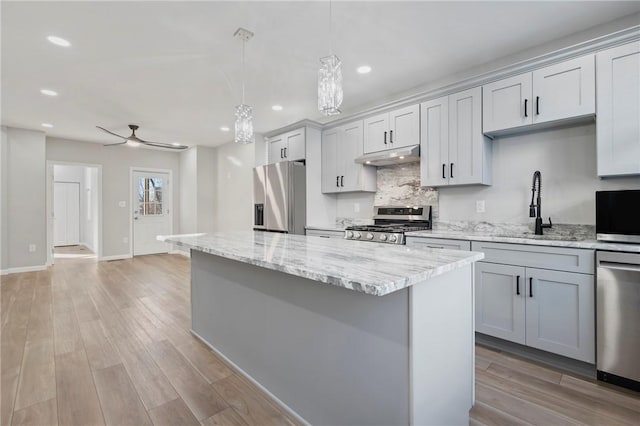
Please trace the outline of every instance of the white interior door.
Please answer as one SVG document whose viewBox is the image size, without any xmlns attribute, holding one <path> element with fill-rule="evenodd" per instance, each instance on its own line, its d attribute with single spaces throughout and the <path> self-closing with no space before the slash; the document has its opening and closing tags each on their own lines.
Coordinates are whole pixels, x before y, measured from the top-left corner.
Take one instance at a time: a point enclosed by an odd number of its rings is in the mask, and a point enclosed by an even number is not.
<svg viewBox="0 0 640 426">
<path fill-rule="evenodd" d="M 166 235 L 170 233 L 171 205 L 169 174 L 165 173 L 138 171 L 134 171 L 132 176 L 133 234 L 133 255 L 144 255 L 168 252 L 168 245 L 157 240 L 157 235 Z"/>
<path fill-rule="evenodd" d="M 60 246 L 79 245 L 80 222 L 79 224 L 80 216 L 79 212 L 80 206 L 79 183 L 75 182 L 54 182 L 54 246 Z"/>
</svg>

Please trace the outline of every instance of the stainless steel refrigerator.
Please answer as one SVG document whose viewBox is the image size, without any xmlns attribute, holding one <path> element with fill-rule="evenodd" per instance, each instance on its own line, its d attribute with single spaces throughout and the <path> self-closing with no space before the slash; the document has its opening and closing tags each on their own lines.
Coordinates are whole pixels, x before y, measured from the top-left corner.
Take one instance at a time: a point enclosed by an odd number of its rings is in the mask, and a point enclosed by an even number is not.
<svg viewBox="0 0 640 426">
<path fill-rule="evenodd" d="M 253 173 L 254 199 L 254 230 L 260 230 L 299 234 L 303 235 L 305 231 L 306 217 L 306 181 L 305 164 L 298 162 L 289 162 L 285 161 L 254 168 Z"/>
</svg>

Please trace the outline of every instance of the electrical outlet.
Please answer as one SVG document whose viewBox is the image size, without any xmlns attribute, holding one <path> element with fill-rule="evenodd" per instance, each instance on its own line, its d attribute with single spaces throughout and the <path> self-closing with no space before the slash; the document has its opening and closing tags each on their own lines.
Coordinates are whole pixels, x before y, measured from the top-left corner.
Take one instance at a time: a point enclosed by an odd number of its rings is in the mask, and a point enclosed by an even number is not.
<svg viewBox="0 0 640 426">
<path fill-rule="evenodd" d="M 128 237 L 123 237 L 122 240 L 123 244 L 127 244 L 129 241 L 128 242 Z"/>
<path fill-rule="evenodd" d="M 476 212 L 479 213 L 484 213 L 485 211 L 485 200 L 479 200 L 477 201 L 476 202 Z"/>
<path fill-rule="evenodd" d="M 118 206 L 122 208 L 125 207 L 126 207 L 126 201 L 119 201 Z"/>
<path fill-rule="evenodd" d="M 36 244 L 29 244 L 29 252 L 35 252 L 36 250 Z"/>
<path fill-rule="evenodd" d="M 360 211 L 360 204 L 358 203 L 354 203 L 354 211 L 355 213 L 359 213 Z"/>
</svg>

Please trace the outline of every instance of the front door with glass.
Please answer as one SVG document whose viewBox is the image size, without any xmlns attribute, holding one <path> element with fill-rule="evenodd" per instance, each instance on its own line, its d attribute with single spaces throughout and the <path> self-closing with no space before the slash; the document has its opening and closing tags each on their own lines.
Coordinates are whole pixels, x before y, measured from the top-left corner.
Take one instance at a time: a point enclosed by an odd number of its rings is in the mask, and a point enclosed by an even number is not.
<svg viewBox="0 0 640 426">
<path fill-rule="evenodd" d="M 133 256 L 168 252 L 169 246 L 165 243 L 157 240 L 157 235 L 166 235 L 170 233 L 171 228 L 170 224 L 171 202 L 169 182 L 169 173 L 134 171 L 132 175 L 132 191 L 133 197 L 132 201 L 133 213 Z"/>
</svg>

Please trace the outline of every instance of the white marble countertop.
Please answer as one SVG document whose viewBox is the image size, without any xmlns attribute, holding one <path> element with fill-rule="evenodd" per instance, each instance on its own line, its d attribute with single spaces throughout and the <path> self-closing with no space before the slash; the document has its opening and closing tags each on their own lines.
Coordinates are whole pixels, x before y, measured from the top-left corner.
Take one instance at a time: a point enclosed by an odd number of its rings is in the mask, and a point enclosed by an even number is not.
<svg viewBox="0 0 640 426">
<path fill-rule="evenodd" d="M 549 234 L 540 236 L 530 232 L 514 234 L 497 234 L 491 231 L 473 230 L 432 230 L 430 231 L 416 231 L 406 233 L 406 237 L 434 238 L 489 242 L 494 242 L 548 246 L 612 251 L 629 252 L 640 252 L 640 244 L 614 243 L 603 242 L 595 240 L 595 235 L 591 236 L 578 234 Z"/>
<path fill-rule="evenodd" d="M 191 235 L 158 236 L 159 240 L 230 259 L 270 269 L 371 295 L 382 296 L 470 264 L 485 258 L 483 253 L 423 248 L 413 248 L 376 243 L 256 231 L 257 232 L 226 232 Z"/>
</svg>

